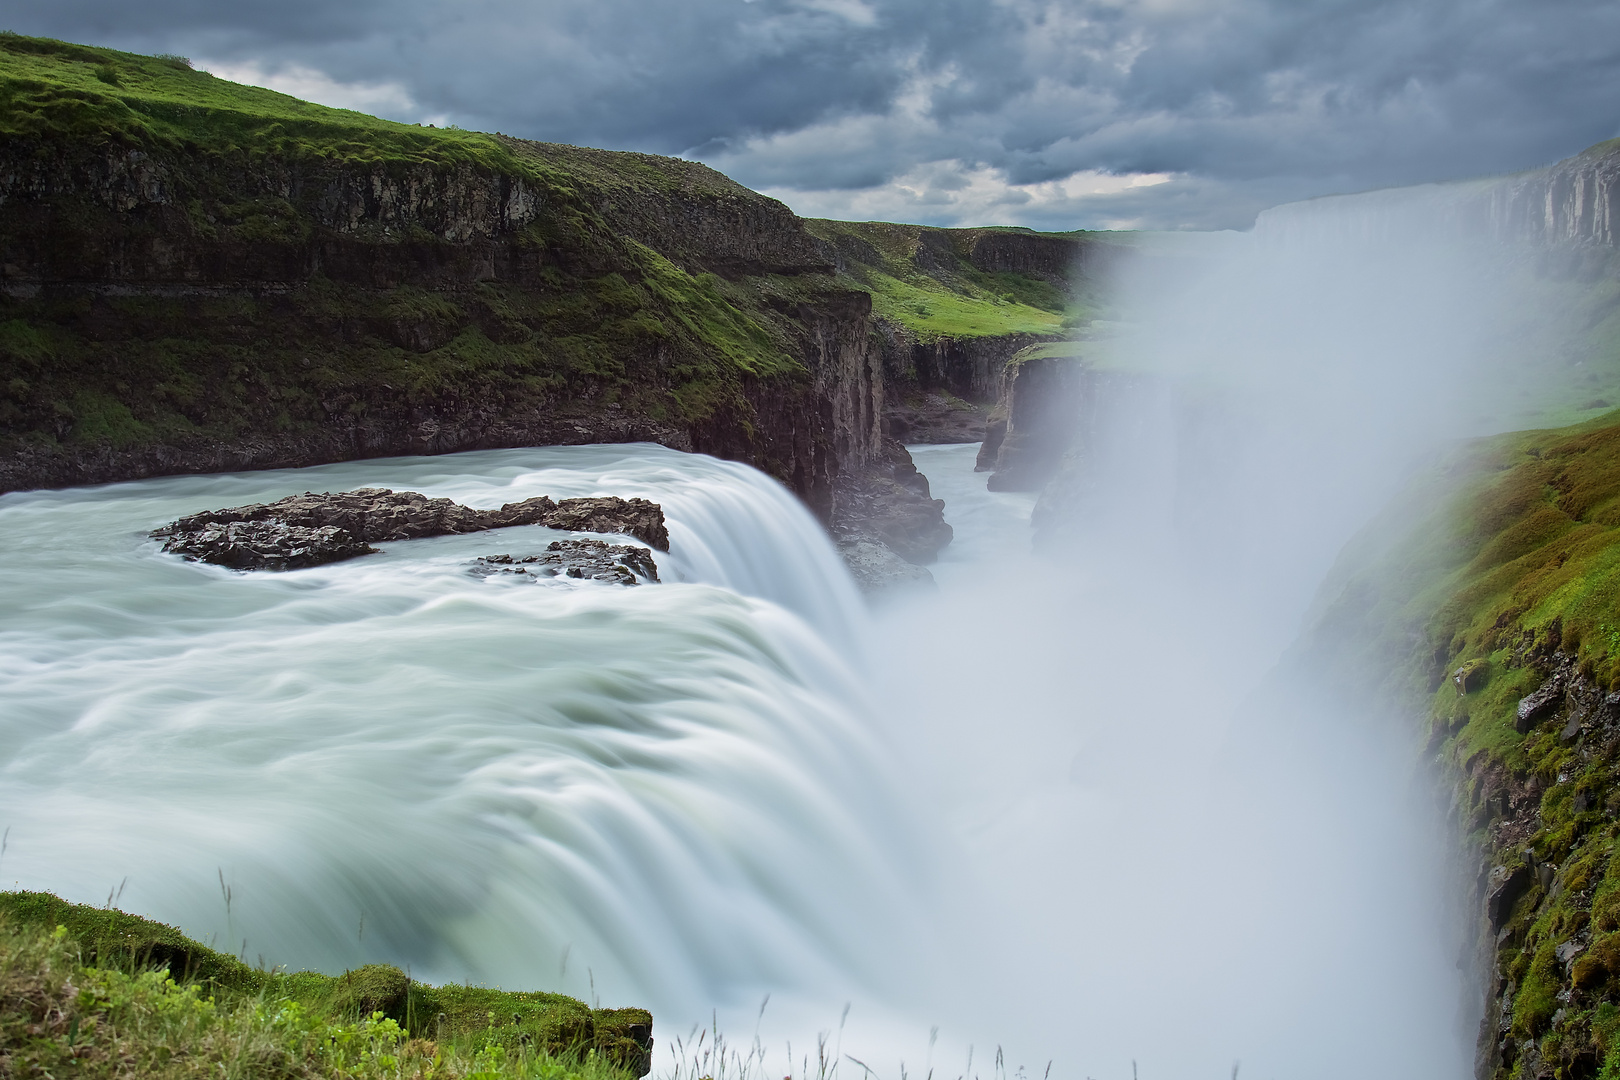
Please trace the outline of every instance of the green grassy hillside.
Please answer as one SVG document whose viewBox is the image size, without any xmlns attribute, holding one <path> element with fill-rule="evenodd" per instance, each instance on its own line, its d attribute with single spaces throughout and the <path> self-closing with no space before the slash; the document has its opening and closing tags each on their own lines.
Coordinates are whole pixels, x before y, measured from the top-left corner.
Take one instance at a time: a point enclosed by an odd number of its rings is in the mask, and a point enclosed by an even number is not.
<svg viewBox="0 0 1620 1080">
<path fill-rule="evenodd" d="M 498 138 L 482 133 L 395 123 L 356 112 L 317 105 L 266 89 L 233 83 L 194 69 L 187 58 L 148 56 L 0 32 L 0 137 L 30 141 L 168 149 L 199 149 L 222 154 L 245 153 L 292 159 L 315 157 L 338 161 L 474 166 L 493 171 L 517 169 L 517 159 Z"/>
<path fill-rule="evenodd" d="M 855 223 L 809 219 L 807 229 L 833 247 L 840 257 L 840 277 L 872 295 L 875 315 L 912 332 L 921 342 L 1017 334 L 1062 334 L 1094 317 L 1101 305 L 1095 286 L 1081 271 L 1080 254 L 1084 243 L 1101 243 L 1100 234 L 1080 233 L 1053 234 L 1017 229 L 945 229 L 878 222 Z M 1022 241 L 1072 247 L 1073 261 L 1067 264 L 1047 258 L 1035 272 L 984 268 L 975 257 L 975 244 L 994 232 L 1012 246 Z"/>
<path fill-rule="evenodd" d="M 394 1077 L 571 1080 L 633 1080 L 649 1068 L 652 1016 L 642 1009 L 594 1009 L 564 995 L 451 985 L 436 987 L 409 980 L 398 968 L 375 964 L 337 976 L 256 969 L 157 923 L 114 910 L 71 904 L 44 893 L 0 893 L 0 1075 L 104 1077 Z"/>
</svg>

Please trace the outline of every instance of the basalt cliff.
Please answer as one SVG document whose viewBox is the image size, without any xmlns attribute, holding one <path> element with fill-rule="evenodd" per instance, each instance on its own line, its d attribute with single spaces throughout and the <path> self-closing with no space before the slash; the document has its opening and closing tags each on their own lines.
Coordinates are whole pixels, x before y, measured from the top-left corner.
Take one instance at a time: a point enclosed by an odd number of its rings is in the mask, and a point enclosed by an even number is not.
<svg viewBox="0 0 1620 1080">
<path fill-rule="evenodd" d="M 911 400 L 947 420 L 945 438 L 977 439 L 995 393 L 993 367 L 1019 345 L 1060 336 L 1086 237 L 813 222 L 695 162 L 382 121 L 219 80 L 183 62 L 5 34 L 0 54 L 0 492 L 190 472 L 299 466 L 354 458 L 530 445 L 646 440 L 748 462 L 786 483 L 841 536 L 888 542 L 862 518 L 861 505 L 906 502 L 915 525 L 900 546 L 909 561 L 927 561 L 950 534 L 898 442 L 916 426 L 897 416 Z"/>
</svg>

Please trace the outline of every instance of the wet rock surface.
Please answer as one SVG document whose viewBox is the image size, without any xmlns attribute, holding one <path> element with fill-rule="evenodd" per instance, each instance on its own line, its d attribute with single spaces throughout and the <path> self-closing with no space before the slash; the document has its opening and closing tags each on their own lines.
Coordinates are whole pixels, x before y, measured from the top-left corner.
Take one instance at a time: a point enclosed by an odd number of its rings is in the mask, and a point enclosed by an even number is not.
<svg viewBox="0 0 1620 1080">
<path fill-rule="evenodd" d="M 164 539 L 164 551 L 236 569 L 293 569 L 331 563 L 374 552 L 373 543 L 468 533 L 522 525 L 541 525 L 559 530 L 629 534 L 660 550 L 668 551 L 668 535 L 660 505 L 645 500 L 600 497 L 554 500 L 543 495 L 490 510 L 473 509 L 449 500 L 376 487 L 338 493 L 306 493 L 265 504 L 252 504 L 189 515 L 153 532 L 154 538 Z"/>
<path fill-rule="evenodd" d="M 898 587 L 919 586 L 925 588 L 938 588 L 928 568 L 904 560 L 886 545 L 868 538 L 858 537 L 838 541 L 837 546 L 840 554 L 859 588 L 866 593 L 881 593 Z"/>
<path fill-rule="evenodd" d="M 1535 691 L 1521 699 L 1516 709 L 1515 730 L 1521 734 L 1528 732 L 1538 719 L 1548 714 L 1562 699 L 1565 690 L 1563 671 L 1556 672 Z"/>
<path fill-rule="evenodd" d="M 508 554 L 480 557 L 470 565 L 469 573 L 481 577 L 510 576 L 538 580 L 557 577 L 600 581 L 635 587 L 642 582 L 659 583 L 656 565 L 649 549 L 626 545 L 612 545 L 597 539 L 552 541 L 545 553 L 519 557 Z"/>
<path fill-rule="evenodd" d="M 217 522 L 209 521 L 169 537 L 163 549 L 190 559 L 238 569 L 288 570 L 320 565 L 375 552 L 374 548 L 337 526 L 308 527 L 269 521 Z"/>
<path fill-rule="evenodd" d="M 884 439 L 877 458 L 862 472 L 840 478 L 836 488 L 830 533 L 862 591 L 872 592 L 933 577 L 924 569 L 952 539 L 953 529 L 944 519 L 944 500 L 932 499 L 927 478 L 917 470 L 906 448 L 893 439 Z"/>
<path fill-rule="evenodd" d="M 632 536 L 661 551 L 669 551 L 669 539 L 661 505 L 642 499 L 624 499 L 616 497 L 591 497 L 560 500 L 540 524 L 559 530 L 622 534 Z"/>
</svg>

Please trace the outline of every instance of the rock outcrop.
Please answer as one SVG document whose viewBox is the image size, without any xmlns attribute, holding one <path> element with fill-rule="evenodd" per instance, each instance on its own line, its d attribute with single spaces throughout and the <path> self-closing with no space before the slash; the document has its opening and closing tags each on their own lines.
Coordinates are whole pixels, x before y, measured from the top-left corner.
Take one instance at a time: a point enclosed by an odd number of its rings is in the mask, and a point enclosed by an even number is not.
<svg viewBox="0 0 1620 1080">
<path fill-rule="evenodd" d="M 1550 1019 L 1526 1020 L 1538 1003 L 1516 1012 L 1516 998 L 1526 990 L 1552 1002 L 1550 1024 L 1594 1010 L 1620 982 L 1620 939 L 1613 936 L 1620 923 L 1607 904 L 1596 903 L 1599 883 L 1584 851 L 1572 852 L 1558 862 L 1537 856 L 1538 843 L 1549 827 L 1543 807 L 1556 805 L 1560 818 L 1573 817 L 1581 826 L 1576 837 L 1616 820 L 1620 806 L 1594 779 L 1620 739 L 1620 694 L 1596 683 L 1571 654 L 1559 649 L 1538 653 L 1531 635 L 1519 659 L 1545 675 L 1540 687 L 1520 700 L 1513 724 L 1520 734 L 1542 733 L 1569 748 L 1552 783 L 1505 768 L 1481 754 L 1465 764 L 1456 786 L 1474 791 L 1472 825 L 1485 827 L 1486 865 L 1473 889 L 1485 916 L 1480 963 L 1486 974 L 1486 1011 L 1480 1025 L 1477 1047 L 1478 1075 L 1488 1078 L 1519 1065 L 1525 1077 L 1594 1076 L 1599 1062 L 1588 1042 L 1565 1039 L 1556 1047 L 1524 1038 L 1524 1028 Z M 1539 921 L 1561 928 L 1552 962 L 1525 973 L 1521 958 L 1531 926 Z"/>
<path fill-rule="evenodd" d="M 469 567 L 469 572 L 478 577 L 511 576 L 536 581 L 560 576 L 575 579 L 585 579 L 634 586 L 644 581 L 659 583 L 656 565 L 648 549 L 625 545 L 611 545 L 601 539 L 552 541 L 543 554 L 517 557 L 507 554 L 480 557 Z"/>
<path fill-rule="evenodd" d="M 935 582 L 931 573 L 926 567 L 905 560 L 884 544 L 865 536 L 851 536 L 837 540 L 837 546 L 840 554 L 860 590 L 869 595 L 889 595 L 899 590 L 915 588 L 935 588 Z"/>
<path fill-rule="evenodd" d="M 883 455 L 858 474 L 840 480 L 831 528 L 835 539 L 842 543 L 859 540 L 881 544 L 906 561 L 919 566 L 932 562 L 953 537 L 951 526 L 943 520 L 944 500 L 932 499 L 927 478 L 918 471 L 904 447 L 890 438 L 882 442 Z"/>
<path fill-rule="evenodd" d="M 205 562 L 240 570 L 288 570 L 312 567 L 375 553 L 377 549 L 338 526 L 304 527 L 273 520 L 222 522 L 204 520 L 192 527 L 165 534 L 164 551 L 195 561 Z"/>
<path fill-rule="evenodd" d="M 1023 351 L 1004 366 L 1000 403 L 976 462 L 976 470 L 992 472 L 987 486 L 994 491 L 1038 491 L 1056 472 L 1065 454 L 1088 439 L 1090 415 L 1096 402 L 1096 376 L 1090 365 L 1077 357 L 1065 355 L 1047 356 L 1037 347 Z"/>
<path fill-rule="evenodd" d="M 601 497 L 553 500 L 543 495 L 490 510 L 473 509 L 444 498 L 431 499 L 418 493 L 369 488 L 339 493 L 307 493 L 264 504 L 253 504 L 185 516 L 153 532 L 153 537 L 164 540 L 163 550 L 186 558 L 241 569 L 286 570 L 326 564 L 376 552 L 370 544 L 538 524 L 560 530 L 632 535 L 660 550 L 668 551 L 668 536 L 661 507 L 646 500 Z"/>
<path fill-rule="evenodd" d="M 1501 239 L 1544 245 L 1567 244 L 1620 245 L 1620 140 L 1610 140 L 1549 167 L 1519 174 L 1487 185 L 1474 201 L 1491 229 Z"/>
</svg>

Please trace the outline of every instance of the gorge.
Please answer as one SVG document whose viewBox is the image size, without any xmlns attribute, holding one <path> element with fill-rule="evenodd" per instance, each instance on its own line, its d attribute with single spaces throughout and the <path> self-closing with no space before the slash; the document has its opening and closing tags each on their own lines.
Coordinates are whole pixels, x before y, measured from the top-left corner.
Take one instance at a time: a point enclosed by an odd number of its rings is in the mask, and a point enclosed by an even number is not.
<svg viewBox="0 0 1620 1080">
<path fill-rule="evenodd" d="M 1614 784 L 1613 402 L 1620 401 L 1610 145 L 1532 175 L 1278 207 L 1247 235 L 1136 237 L 809 221 L 695 163 L 392 124 L 217 81 L 178 62 L 10 37 L 3 94 L 0 505 L 3 880 L 153 916 L 251 961 L 337 973 L 381 960 L 428 982 L 558 990 L 586 1002 L 653 1010 L 657 1075 L 793 1077 L 848 1072 L 1094 1076 L 1286 1076 L 1598 1076 L 1615 1040 Z M 380 553 L 284 573 L 241 572 L 164 555 L 152 530 L 203 511 L 370 487 L 448 500 L 475 515 L 572 499 L 656 502 L 668 531 L 652 589 L 466 572 L 472 559 L 538 559 L 575 529 L 618 544 L 639 525 L 535 519 L 475 533 L 371 539 Z M 736 1059 L 688 1055 L 703 1024 L 730 1034 Z"/>
</svg>

